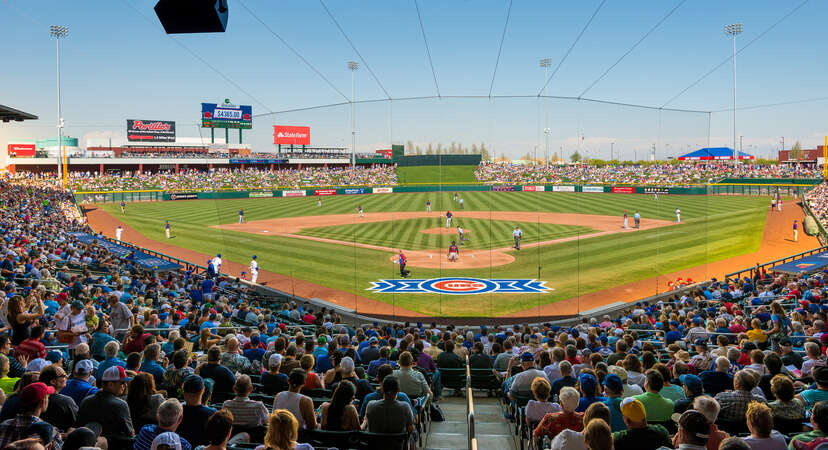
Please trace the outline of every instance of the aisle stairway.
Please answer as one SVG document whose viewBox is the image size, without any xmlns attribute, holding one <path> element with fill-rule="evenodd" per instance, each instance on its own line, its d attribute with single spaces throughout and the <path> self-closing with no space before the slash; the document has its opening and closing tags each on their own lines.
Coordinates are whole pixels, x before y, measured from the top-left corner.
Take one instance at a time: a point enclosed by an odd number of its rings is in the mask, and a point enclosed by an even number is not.
<svg viewBox="0 0 828 450">
<path fill-rule="evenodd" d="M 501 403 L 498 398 L 489 398 L 484 391 L 479 391 L 474 394 L 475 425 L 478 449 L 518 450 L 517 442 L 509 423 L 504 417 Z M 466 411 L 466 398 L 446 396 L 438 403 L 445 416 L 445 422 L 432 422 L 431 426 L 424 445 L 425 450 L 464 449 L 468 448 L 468 433 Z"/>
</svg>

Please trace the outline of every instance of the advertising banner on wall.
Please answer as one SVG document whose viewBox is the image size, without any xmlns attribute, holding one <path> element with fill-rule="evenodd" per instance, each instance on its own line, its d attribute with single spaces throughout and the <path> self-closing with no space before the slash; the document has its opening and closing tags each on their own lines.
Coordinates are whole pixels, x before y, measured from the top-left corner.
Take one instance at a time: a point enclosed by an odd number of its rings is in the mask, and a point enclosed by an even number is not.
<svg viewBox="0 0 828 450">
<path fill-rule="evenodd" d="M 511 192 L 516 191 L 515 186 L 509 185 L 494 185 L 496 186 L 492 186 L 492 191 L 497 192 Z"/>
<path fill-rule="evenodd" d="M 171 193 L 170 196 L 170 200 L 191 200 L 199 198 L 197 193 Z"/>
<path fill-rule="evenodd" d="M 583 186 L 582 188 L 582 192 L 589 193 L 602 193 L 605 191 L 604 190 L 603 186 Z"/>
<path fill-rule="evenodd" d="M 545 186 L 523 186 L 522 190 L 525 192 L 542 192 L 545 190 Z"/>
<path fill-rule="evenodd" d="M 306 191 L 304 190 L 284 190 L 286 191 L 282 191 L 282 196 L 285 197 L 302 197 L 306 196 Z"/>
<path fill-rule="evenodd" d="M 310 145 L 310 127 L 306 126 L 294 126 L 274 125 L 274 144 L 295 145 Z"/>
<path fill-rule="evenodd" d="M 8 156 L 25 157 L 34 157 L 36 153 L 36 148 L 35 144 L 8 144 Z"/>
<path fill-rule="evenodd" d="M 337 194 L 336 189 L 322 189 L 320 190 L 315 190 L 314 193 L 315 196 L 333 196 Z"/>
<path fill-rule="evenodd" d="M 612 187 L 611 192 L 613 193 L 617 193 L 630 194 L 634 193 L 634 187 L 627 187 L 623 186 L 621 187 Z"/>
<path fill-rule="evenodd" d="M 661 194 L 669 194 L 669 188 L 667 187 L 644 187 L 643 190 L 644 193 Z"/>
<path fill-rule="evenodd" d="M 575 192 L 575 186 L 565 186 L 567 185 L 561 186 L 556 186 L 558 185 L 554 186 L 553 187 L 553 192 Z"/>
<path fill-rule="evenodd" d="M 373 193 L 376 194 L 388 194 L 393 192 L 393 188 L 389 187 L 382 187 L 378 188 L 373 188 Z"/>
<path fill-rule="evenodd" d="M 249 192 L 249 198 L 270 198 L 274 196 L 272 191 L 257 191 L 253 192 Z"/>
<path fill-rule="evenodd" d="M 203 128 L 222 128 L 245 129 L 252 129 L 252 106 L 248 105 L 234 105 L 227 103 L 222 104 L 210 103 L 201 103 L 202 107 L 201 120 Z"/>
<path fill-rule="evenodd" d="M 352 188 L 350 189 L 346 189 L 344 190 L 344 194 L 349 195 L 361 194 L 365 194 L 367 189 L 363 188 Z"/>
<path fill-rule="evenodd" d="M 176 134 L 174 121 L 153 120 L 135 120 L 127 119 L 127 137 L 129 142 L 175 142 L 175 138 Z"/>
</svg>

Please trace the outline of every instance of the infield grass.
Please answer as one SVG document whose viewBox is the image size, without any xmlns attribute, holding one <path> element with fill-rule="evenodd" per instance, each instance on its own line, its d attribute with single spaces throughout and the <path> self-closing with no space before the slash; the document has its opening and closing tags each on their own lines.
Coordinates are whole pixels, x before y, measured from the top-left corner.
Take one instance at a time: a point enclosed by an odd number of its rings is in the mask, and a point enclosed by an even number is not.
<svg viewBox="0 0 828 450">
<path fill-rule="evenodd" d="M 278 236 L 267 236 L 210 228 L 209 225 L 238 222 L 238 209 L 244 208 L 246 221 L 285 217 L 354 213 L 357 204 L 362 204 L 366 212 L 397 211 L 423 211 L 426 200 L 430 200 L 435 211 L 457 208 L 449 192 L 325 197 L 322 208 L 317 208 L 315 198 L 284 198 L 130 203 L 124 216 L 117 204 L 106 204 L 101 207 L 151 239 L 164 241 L 164 221 L 169 220 L 176 238 L 169 243 L 209 254 L 220 252 L 224 259 L 246 264 L 252 254 L 257 254 L 261 268 L 435 316 L 497 316 L 708 263 L 760 250 L 767 207 L 767 198 L 734 196 L 660 196 L 658 202 L 648 195 L 532 192 L 463 192 L 467 210 L 490 211 L 539 211 L 610 215 L 620 216 L 625 208 L 630 214 L 638 210 L 644 218 L 674 220 L 676 206 L 682 210 L 682 224 L 630 233 L 620 233 L 511 252 L 516 261 L 507 265 L 482 269 L 412 269 L 415 278 L 451 276 L 494 278 L 534 278 L 543 280 L 555 290 L 547 294 L 484 294 L 469 296 L 429 294 L 379 294 L 365 290 L 379 278 L 398 278 L 398 267 L 390 262 L 388 252 Z M 431 247 L 429 242 L 420 240 L 420 229 L 429 228 L 415 219 L 395 222 L 389 240 Z M 342 236 L 364 236 L 375 224 L 356 224 L 337 227 Z M 524 242 L 538 238 L 530 223 L 524 229 Z M 472 240 L 481 227 L 473 224 Z M 491 239 L 510 239 L 493 233 Z M 568 227 L 557 232 L 572 233 Z M 356 309 L 367 314 L 357 302 Z M 319 232 L 308 228 L 305 233 Z"/>
</svg>

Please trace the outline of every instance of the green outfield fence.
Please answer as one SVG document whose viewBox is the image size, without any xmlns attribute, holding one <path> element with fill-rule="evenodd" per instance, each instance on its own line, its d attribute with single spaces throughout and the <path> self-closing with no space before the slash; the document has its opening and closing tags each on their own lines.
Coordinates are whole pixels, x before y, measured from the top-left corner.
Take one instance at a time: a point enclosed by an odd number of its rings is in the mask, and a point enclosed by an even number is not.
<svg viewBox="0 0 828 450">
<path fill-rule="evenodd" d="M 306 187 L 294 189 L 282 187 L 266 187 L 254 190 L 238 190 L 234 188 L 225 188 L 207 192 L 192 190 L 79 191 L 74 193 L 77 204 L 183 200 L 208 199 L 270 198 L 277 197 L 329 195 L 352 195 L 378 193 L 391 193 L 491 191 L 514 192 L 558 192 L 644 194 L 692 195 L 719 195 L 782 196 L 799 198 L 821 180 L 786 180 L 794 183 L 720 183 L 705 185 L 676 186 L 650 185 L 643 186 L 624 184 L 614 185 L 594 184 L 588 185 L 539 183 L 535 184 L 485 184 L 481 183 L 449 184 L 411 184 L 391 186 L 356 186 L 348 187 L 334 186 Z M 799 181 L 808 181 L 807 185 Z"/>
</svg>

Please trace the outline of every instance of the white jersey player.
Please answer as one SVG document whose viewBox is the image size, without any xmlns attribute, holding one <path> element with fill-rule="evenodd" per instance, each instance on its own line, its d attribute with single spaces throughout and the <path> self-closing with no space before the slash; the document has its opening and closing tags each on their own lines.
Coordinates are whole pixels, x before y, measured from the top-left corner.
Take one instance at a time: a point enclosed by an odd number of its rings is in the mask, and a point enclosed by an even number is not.
<svg viewBox="0 0 828 450">
<path fill-rule="evenodd" d="M 122 233 L 123 230 L 121 226 L 119 225 L 118 225 L 115 231 L 115 237 L 117 241 L 121 241 Z"/>
<path fill-rule="evenodd" d="M 251 279 L 250 281 L 255 284 L 257 281 L 258 273 L 258 269 L 257 256 L 253 254 L 250 264 L 250 273 Z"/>
<path fill-rule="evenodd" d="M 676 216 L 676 223 L 680 223 L 680 215 L 681 213 L 679 208 L 676 208 L 675 212 Z"/>
</svg>

